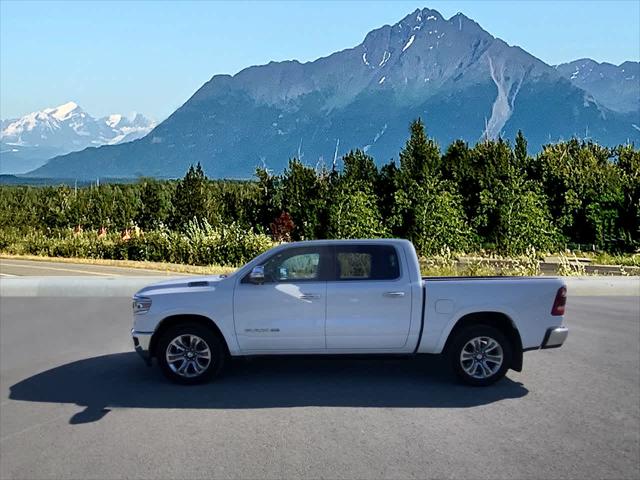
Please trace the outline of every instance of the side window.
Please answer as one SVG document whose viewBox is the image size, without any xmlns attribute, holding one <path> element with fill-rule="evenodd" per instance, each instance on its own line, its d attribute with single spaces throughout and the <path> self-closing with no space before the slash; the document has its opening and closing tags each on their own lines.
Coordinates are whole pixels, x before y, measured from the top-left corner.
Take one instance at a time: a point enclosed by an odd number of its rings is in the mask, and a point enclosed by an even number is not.
<svg viewBox="0 0 640 480">
<path fill-rule="evenodd" d="M 337 251 L 338 273 L 338 277 L 340 280 L 359 279 L 369 279 L 371 276 L 372 255 L 368 253 Z"/>
<path fill-rule="evenodd" d="M 398 258 L 395 248 L 391 246 L 377 245 L 353 245 L 355 246 L 336 247 L 336 274 L 337 280 L 392 280 L 400 277 L 400 272 Z"/>
<path fill-rule="evenodd" d="M 264 264 L 266 282 L 277 282 L 303 280 L 320 280 L 320 263 L 321 255 L 319 251 L 308 251 L 293 252 L 286 251 L 271 258 Z"/>
</svg>

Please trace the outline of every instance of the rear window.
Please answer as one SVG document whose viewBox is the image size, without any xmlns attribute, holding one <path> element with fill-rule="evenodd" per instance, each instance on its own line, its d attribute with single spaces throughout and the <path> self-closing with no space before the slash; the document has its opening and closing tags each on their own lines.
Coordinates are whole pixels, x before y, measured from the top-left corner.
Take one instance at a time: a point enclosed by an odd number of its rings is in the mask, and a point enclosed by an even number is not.
<svg viewBox="0 0 640 480">
<path fill-rule="evenodd" d="M 391 246 L 371 245 L 337 246 L 336 253 L 336 276 L 338 280 L 391 280 L 399 278 L 400 274 L 398 258 L 395 248 Z"/>
</svg>

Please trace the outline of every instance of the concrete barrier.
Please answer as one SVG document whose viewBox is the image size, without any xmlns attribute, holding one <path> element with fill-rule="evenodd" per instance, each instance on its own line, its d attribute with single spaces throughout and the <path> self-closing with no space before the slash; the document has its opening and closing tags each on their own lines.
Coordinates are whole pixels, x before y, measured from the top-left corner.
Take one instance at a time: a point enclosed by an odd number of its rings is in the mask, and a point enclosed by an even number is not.
<svg viewBox="0 0 640 480">
<path fill-rule="evenodd" d="M 54 277 L 30 277 L 0 278 L 0 297 L 130 297 L 141 288 L 155 282 L 169 280 L 166 276 L 150 277 L 98 277 L 76 276 Z M 640 296 L 640 276 L 628 277 L 596 276 L 566 277 L 569 296 Z"/>
<path fill-rule="evenodd" d="M 166 276 L 124 277 L 98 277 L 76 276 L 50 276 L 46 277 L 24 277 L 0 278 L 0 297 L 130 297 L 138 290 L 149 284 L 170 279 Z"/>
</svg>

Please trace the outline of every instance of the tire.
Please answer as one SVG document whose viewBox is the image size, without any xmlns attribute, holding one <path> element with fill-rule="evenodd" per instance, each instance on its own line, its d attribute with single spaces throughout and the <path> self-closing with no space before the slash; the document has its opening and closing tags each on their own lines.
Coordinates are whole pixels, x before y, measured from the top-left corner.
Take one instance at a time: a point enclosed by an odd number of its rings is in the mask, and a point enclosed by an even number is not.
<svg viewBox="0 0 640 480">
<path fill-rule="evenodd" d="M 512 345 L 508 339 L 499 329 L 486 325 L 473 325 L 462 329 L 456 333 L 448 349 L 449 361 L 455 373 L 462 382 L 474 386 L 487 386 L 492 384 L 504 377 L 511 364 L 513 351 Z"/>
<path fill-rule="evenodd" d="M 211 329 L 199 324 L 191 323 L 184 323 L 172 327 L 162 334 L 159 340 L 156 355 L 164 375 L 173 382 L 189 385 L 203 383 L 218 375 L 224 366 L 226 358 L 226 350 L 219 336 Z"/>
</svg>

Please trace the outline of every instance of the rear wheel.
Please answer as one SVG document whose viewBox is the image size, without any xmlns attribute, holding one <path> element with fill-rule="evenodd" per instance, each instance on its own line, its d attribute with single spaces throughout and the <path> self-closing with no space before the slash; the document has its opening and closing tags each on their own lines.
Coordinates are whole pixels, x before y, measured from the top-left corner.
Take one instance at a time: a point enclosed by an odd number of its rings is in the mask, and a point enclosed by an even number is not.
<svg viewBox="0 0 640 480">
<path fill-rule="evenodd" d="M 486 386 L 492 384 L 505 376 L 512 359 L 512 347 L 506 336 L 496 328 L 486 325 L 476 325 L 463 328 L 455 334 L 448 352 L 450 362 L 457 376 L 465 383 L 476 386 Z"/>
<path fill-rule="evenodd" d="M 159 340 L 158 345 L 157 357 L 164 374 L 172 381 L 183 384 L 195 384 L 204 382 L 219 374 L 224 364 L 226 352 L 220 339 L 212 330 L 199 324 L 190 324 L 186 323 L 172 327 L 165 332 Z"/>
</svg>

